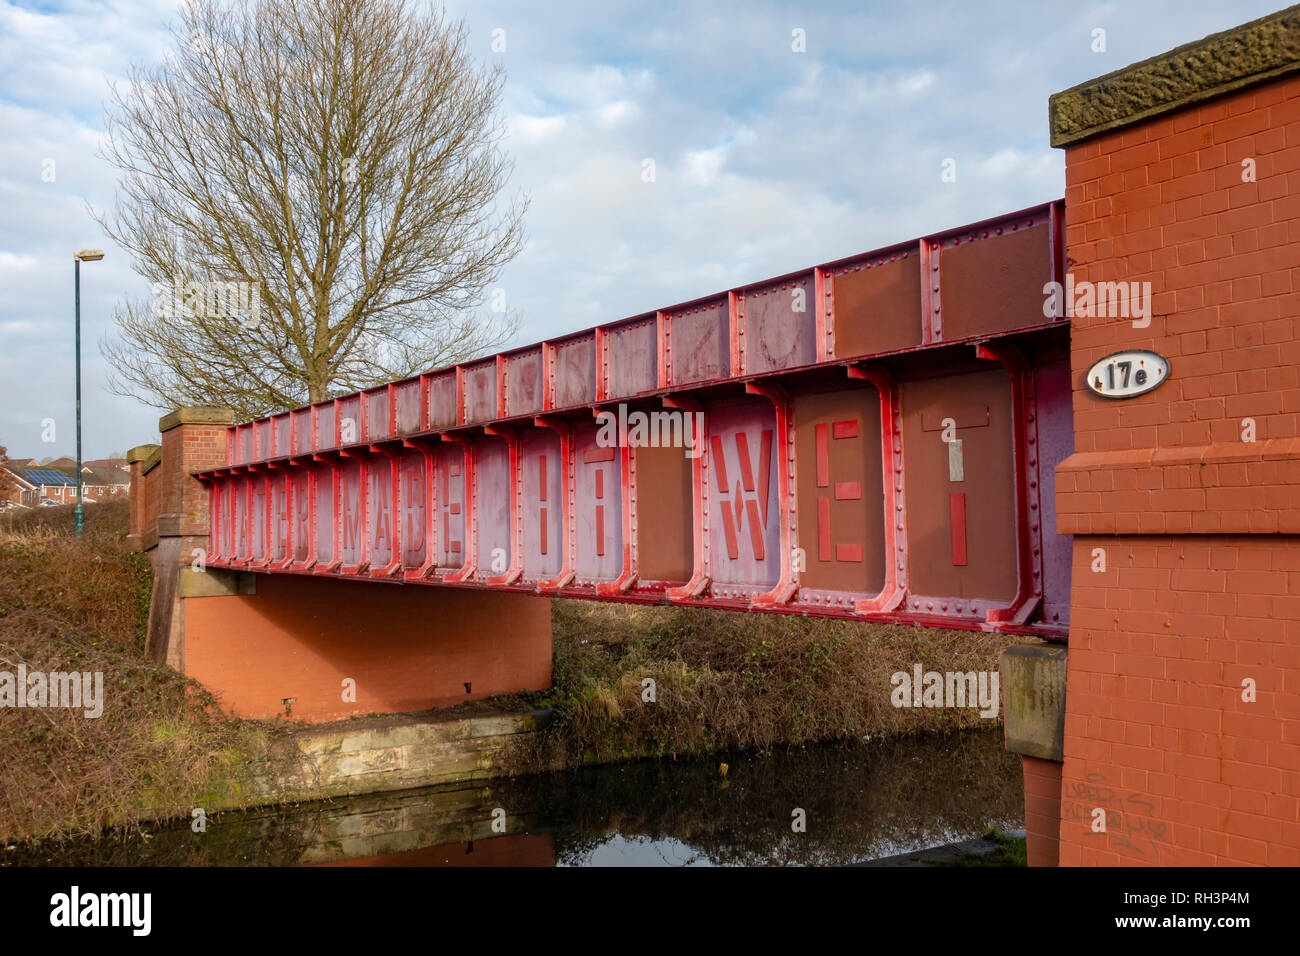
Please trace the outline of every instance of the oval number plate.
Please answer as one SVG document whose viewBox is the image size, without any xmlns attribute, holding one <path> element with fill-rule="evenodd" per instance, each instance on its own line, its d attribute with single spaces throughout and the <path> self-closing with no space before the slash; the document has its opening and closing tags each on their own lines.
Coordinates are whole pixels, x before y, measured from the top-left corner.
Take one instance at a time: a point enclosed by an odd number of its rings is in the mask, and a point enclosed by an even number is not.
<svg viewBox="0 0 1300 956">
<path fill-rule="evenodd" d="M 1156 353 L 1144 350 L 1126 350 L 1109 355 L 1097 361 L 1087 372 L 1086 385 L 1092 392 L 1104 398 L 1119 399 L 1131 398 L 1151 391 L 1169 379 L 1171 366 L 1168 360 Z"/>
</svg>

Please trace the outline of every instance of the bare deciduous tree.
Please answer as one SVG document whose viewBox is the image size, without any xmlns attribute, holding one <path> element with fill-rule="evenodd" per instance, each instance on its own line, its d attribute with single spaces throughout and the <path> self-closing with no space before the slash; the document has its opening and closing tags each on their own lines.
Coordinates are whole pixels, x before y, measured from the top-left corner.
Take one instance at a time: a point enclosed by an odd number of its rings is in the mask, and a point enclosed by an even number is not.
<svg viewBox="0 0 1300 956">
<path fill-rule="evenodd" d="M 7 469 L 9 462 L 6 446 L 0 445 L 0 502 L 11 500 L 16 497 L 16 484 Z"/>
<path fill-rule="evenodd" d="M 500 199 L 512 165 L 498 148 L 503 128 L 496 112 L 503 80 L 498 68 L 476 68 L 466 50 L 466 27 L 404 0 L 190 0 L 172 33 L 177 45 L 160 66 L 132 68 L 127 86 L 113 89 L 104 153 L 121 172 L 116 210 L 98 219 L 109 234 L 133 254 L 135 270 L 153 283 L 151 300 L 123 303 L 116 315 L 119 339 L 101 345 L 114 370 L 113 389 L 159 407 L 219 404 L 251 417 L 459 361 L 498 348 L 515 329 L 512 317 L 480 315 L 488 287 L 522 245 L 526 198 Z"/>
</svg>

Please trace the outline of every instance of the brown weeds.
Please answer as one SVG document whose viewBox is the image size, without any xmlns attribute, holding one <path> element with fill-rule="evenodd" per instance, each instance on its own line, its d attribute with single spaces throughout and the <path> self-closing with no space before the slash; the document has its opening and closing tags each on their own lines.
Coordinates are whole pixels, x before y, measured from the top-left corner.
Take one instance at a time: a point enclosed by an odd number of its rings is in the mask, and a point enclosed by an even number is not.
<svg viewBox="0 0 1300 956">
<path fill-rule="evenodd" d="M 925 671 L 997 671 L 1000 652 L 1014 640 L 993 634 L 847 622 L 818 618 L 662 607 L 626 606 L 567 600 L 553 602 L 554 678 L 554 719 L 542 753 L 517 755 L 522 767 L 560 766 L 637 757 L 700 753 L 727 748 L 765 748 L 780 744 L 969 728 L 993 723 L 971 708 L 895 708 L 891 703 L 891 675 L 920 663 Z M 646 678 L 653 680 L 654 702 L 648 701 Z"/>
<path fill-rule="evenodd" d="M 990 725 L 973 709 L 893 708 L 890 676 L 920 663 L 925 671 L 995 671 L 1007 638 L 983 633 L 848 623 L 828 619 L 567 601 L 553 601 L 554 690 L 511 701 L 514 706 L 545 704 L 555 708 L 549 732 L 511 757 L 513 770 L 528 771 L 583 763 L 910 733 Z M 214 781 L 264 750 L 266 726 L 225 718 L 202 687 L 146 660 L 143 653 L 150 584 L 149 561 L 125 545 L 126 502 L 88 505 L 85 537 L 71 534 L 71 508 L 48 508 L 0 517 L 0 671 L 101 671 L 104 676 L 103 716 L 88 720 L 80 710 L 0 707 L 0 839 L 88 832 L 149 817 L 186 815 Z M 654 701 L 648 700 L 647 678 L 653 681 Z"/>
<path fill-rule="evenodd" d="M 200 686 L 146 660 L 143 653 L 151 576 L 147 557 L 125 546 L 126 501 L 88 505 L 86 534 L 80 539 L 72 534 L 71 507 L 37 509 L 7 518 L 0 528 L 0 670 L 15 674 L 22 663 L 30 672 L 102 672 L 103 713 L 89 719 L 84 709 L 0 707 L 0 840 L 97 831 L 110 824 L 126 824 L 155 815 L 187 815 L 219 761 L 239 758 L 239 724 L 223 717 Z"/>
</svg>

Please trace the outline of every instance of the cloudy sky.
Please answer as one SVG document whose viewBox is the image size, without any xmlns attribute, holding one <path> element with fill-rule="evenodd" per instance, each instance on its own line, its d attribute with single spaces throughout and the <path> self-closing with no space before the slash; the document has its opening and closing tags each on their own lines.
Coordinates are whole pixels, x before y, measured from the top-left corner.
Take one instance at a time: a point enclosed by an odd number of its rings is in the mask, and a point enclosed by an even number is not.
<svg viewBox="0 0 1300 956">
<path fill-rule="evenodd" d="M 1148 3 L 1026 2 L 831 2 L 800 4 L 557 0 L 549 3 L 454 0 L 447 9 L 468 22 L 473 56 L 506 68 L 507 148 L 517 164 L 511 187 L 531 195 L 527 246 L 497 283 L 524 320 L 515 344 L 524 344 L 1063 196 L 1063 154 L 1048 145 L 1047 98 L 1053 92 L 1281 8 L 1280 0 L 1162 0 Z M 155 440 L 160 411 L 108 393 L 99 342 L 111 333 L 114 304 L 150 288 L 86 212 L 114 203 L 114 172 L 97 155 L 108 86 L 134 62 L 157 62 L 168 46 L 174 0 L 0 1 L 0 442 L 15 456 L 42 458 L 75 452 L 72 251 L 104 247 L 107 259 L 82 268 L 84 456 L 93 458 Z M 946 158 L 956 160 L 956 182 L 940 179 Z M 42 442 L 43 421 L 53 419 L 55 441 Z M 1093 52 L 1096 29 L 1105 29 L 1105 52 Z M 647 158 L 655 163 L 655 182 L 642 181 Z M 803 31 L 805 51 L 793 50 L 795 30 Z"/>
</svg>

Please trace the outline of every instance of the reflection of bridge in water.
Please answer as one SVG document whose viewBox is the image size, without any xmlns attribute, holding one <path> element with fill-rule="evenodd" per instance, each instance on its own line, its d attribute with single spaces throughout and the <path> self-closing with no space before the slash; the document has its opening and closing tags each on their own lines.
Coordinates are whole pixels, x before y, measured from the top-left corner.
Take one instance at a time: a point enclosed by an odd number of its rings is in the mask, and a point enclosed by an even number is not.
<svg viewBox="0 0 1300 956">
<path fill-rule="evenodd" d="M 209 819 L 206 833 L 196 834 L 184 823 L 122 842 L 73 844 L 57 862 L 85 864 L 448 866 L 551 866 L 633 862 L 646 865 L 813 864 L 859 862 L 981 834 L 990 826 L 1020 826 L 1023 818 L 1019 765 L 993 730 L 862 744 L 818 745 L 769 753 L 591 767 L 582 770 L 494 780 L 482 785 L 372 795 L 279 809 L 222 814 Z M 791 831 L 791 810 L 798 807 L 806 813 L 807 832 Z M 503 809 L 505 833 L 493 829 L 494 810 Z M 725 779 L 717 773 L 720 759 L 730 763 Z"/>
</svg>

